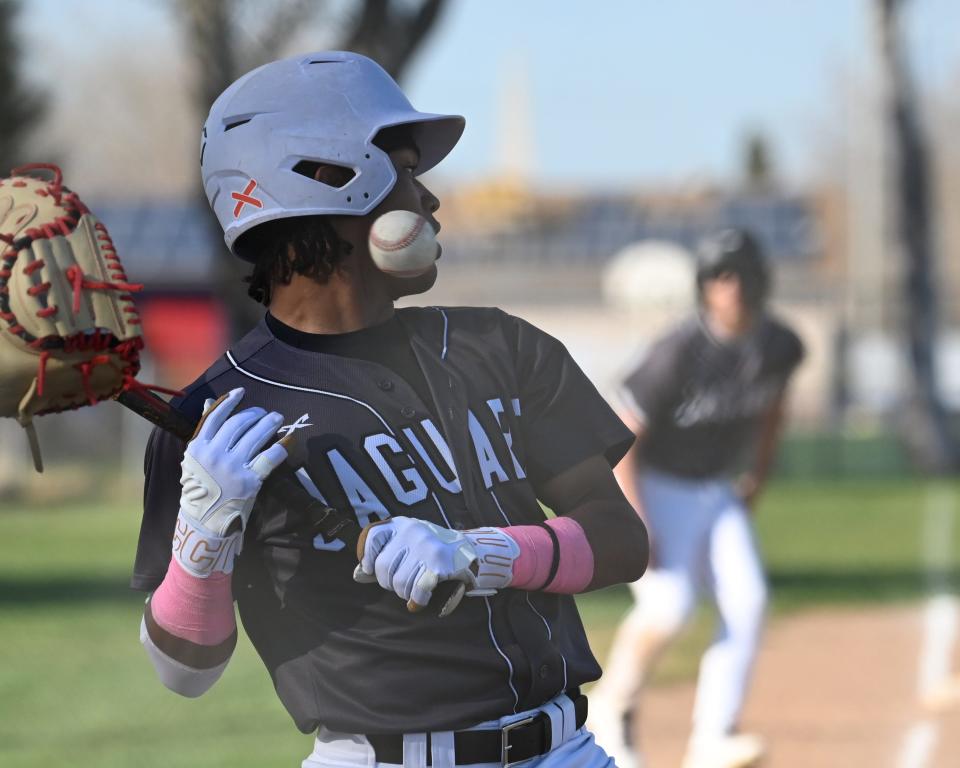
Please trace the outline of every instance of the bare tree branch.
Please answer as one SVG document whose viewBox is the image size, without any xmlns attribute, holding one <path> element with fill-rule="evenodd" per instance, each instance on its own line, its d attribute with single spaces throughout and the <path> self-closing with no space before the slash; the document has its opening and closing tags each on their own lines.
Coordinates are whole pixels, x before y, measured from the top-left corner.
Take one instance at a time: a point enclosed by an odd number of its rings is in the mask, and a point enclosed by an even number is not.
<svg viewBox="0 0 960 768">
<path fill-rule="evenodd" d="M 389 69 L 395 79 L 401 80 L 414 54 L 420 47 L 423 41 L 433 29 L 447 3 L 447 0 L 426 0 L 417 13 L 409 18 L 405 31 L 398 42 L 398 52 Z"/>
<path fill-rule="evenodd" d="M 236 78 L 237 68 L 231 0 L 175 0 L 175 8 L 182 18 L 190 53 L 194 61 L 195 81 L 193 85 L 194 98 L 198 113 L 205 115 L 215 98 Z"/>
<path fill-rule="evenodd" d="M 363 10 L 356 16 L 352 30 L 345 38 L 346 49 L 367 55 L 374 59 L 397 80 L 401 78 L 412 58 L 429 33 L 434 29 L 447 0 L 425 0 L 409 12 L 402 11 L 398 4 L 383 0 L 365 0 Z"/>
<path fill-rule="evenodd" d="M 957 449 L 948 428 L 946 414 L 936 383 L 937 295 L 932 273 L 934 265 L 932 184 L 930 180 L 928 144 L 921 123 L 915 88 L 910 75 L 902 36 L 900 11 L 905 4 L 904 0 L 879 0 L 879 41 L 888 89 L 887 95 L 886 116 L 891 143 L 891 180 L 893 184 L 891 200 L 896 226 L 895 234 L 905 263 L 903 293 L 905 308 L 905 334 L 909 350 L 912 375 L 912 389 L 906 413 L 905 436 L 916 463 L 926 471 L 945 472 L 956 467 Z"/>
<path fill-rule="evenodd" d="M 271 16 L 259 25 L 259 29 L 250 33 L 251 43 L 242 55 L 243 69 L 246 71 L 281 56 L 285 45 L 300 27 L 309 23 L 320 14 L 327 12 L 328 4 L 325 0 L 293 0 L 276 6 Z"/>
<path fill-rule="evenodd" d="M 345 38 L 344 49 L 363 54 L 379 60 L 382 53 L 380 49 L 387 47 L 383 32 L 389 25 L 390 16 L 388 0 L 364 0 L 362 10 L 355 18 L 353 29 Z"/>
</svg>

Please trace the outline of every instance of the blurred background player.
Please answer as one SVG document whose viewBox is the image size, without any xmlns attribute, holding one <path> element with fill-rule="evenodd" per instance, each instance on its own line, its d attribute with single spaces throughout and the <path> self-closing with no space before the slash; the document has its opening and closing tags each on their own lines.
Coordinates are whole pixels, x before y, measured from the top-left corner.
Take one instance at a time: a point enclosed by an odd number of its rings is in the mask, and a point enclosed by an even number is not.
<svg viewBox="0 0 960 768">
<path fill-rule="evenodd" d="M 625 494 L 647 523 L 651 538 L 650 571 L 632 587 L 637 602 L 620 627 L 591 710 L 591 723 L 599 741 L 623 768 L 635 764 L 630 730 L 639 694 L 657 658 L 690 617 L 701 592 L 713 598 L 719 615 L 718 634 L 702 658 L 685 768 L 729 768 L 754 764 L 764 752 L 760 738 L 736 731 L 762 626 L 767 597 L 764 573 L 754 538 L 749 512 L 770 470 L 780 430 L 788 381 L 805 353 L 797 334 L 764 310 L 771 283 L 768 268 L 758 243 L 745 231 L 730 229 L 704 241 L 699 248 L 696 283 L 700 310 L 657 340 L 621 383 L 622 416 L 639 439 L 616 473 Z"/>
</svg>

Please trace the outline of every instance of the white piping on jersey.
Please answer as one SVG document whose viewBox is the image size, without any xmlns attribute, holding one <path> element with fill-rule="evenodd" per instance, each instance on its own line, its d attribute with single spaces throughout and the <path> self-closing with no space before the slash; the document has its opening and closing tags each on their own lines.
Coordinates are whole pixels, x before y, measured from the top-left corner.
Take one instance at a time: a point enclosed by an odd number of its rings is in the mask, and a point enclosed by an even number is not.
<svg viewBox="0 0 960 768">
<path fill-rule="evenodd" d="M 447 346 L 448 334 L 448 317 L 446 313 L 442 308 L 434 306 L 435 307 L 431 307 L 442 314 L 444 322 L 443 343 L 443 347 L 441 353 L 441 360 L 445 360 L 447 354 L 448 344 Z"/>
<path fill-rule="evenodd" d="M 547 620 L 533 605 L 530 599 L 530 593 L 526 592 L 526 599 L 529 606 L 533 612 L 537 614 L 543 622 L 547 630 L 548 640 L 552 641 L 552 630 Z M 561 652 L 560 654 L 563 665 L 563 673 L 564 677 L 562 691 L 566 690 L 567 686 L 567 663 L 564 656 Z"/>
<path fill-rule="evenodd" d="M 512 682 L 514 671 L 513 667 L 509 659 L 501 649 L 496 640 L 492 626 L 492 611 L 489 597 L 483 597 L 488 613 L 488 628 L 490 636 L 495 648 L 506 663 L 509 671 L 508 684 L 515 698 L 513 713 L 517 712 L 519 705 L 519 696 Z"/>
<path fill-rule="evenodd" d="M 546 627 L 548 635 L 548 640 L 552 640 L 552 631 L 546 619 L 533 605 L 530 600 L 529 593 L 526 596 L 526 600 L 530 608 L 543 622 Z M 502 516 L 508 525 L 513 525 L 503 510 L 497 497 L 494 491 L 490 488 L 489 492 Z M 565 690 L 567 685 L 567 663 L 563 654 L 558 651 L 560 654 L 563 665 L 564 681 L 563 690 Z"/>
<path fill-rule="evenodd" d="M 395 433 L 386 421 L 373 406 L 360 400 L 341 394 L 319 389 L 288 384 L 271 380 L 257 375 L 243 368 L 236 360 L 229 350 L 225 353 L 228 360 L 238 372 L 252 379 L 281 388 L 317 394 L 350 401 L 366 408 L 378 419 L 391 436 L 396 437 Z M 441 504 L 435 493 L 431 494 L 448 528 L 452 528 Z M 413 458 L 404 450 L 404 455 L 413 462 Z"/>
<path fill-rule="evenodd" d="M 445 523 L 448 528 L 452 528 L 452 527 L 445 513 L 445 511 L 435 492 L 431 490 L 431 495 L 435 502 Z"/>
<path fill-rule="evenodd" d="M 504 520 L 509 527 L 512 523 L 507 516 L 503 510 L 497 497 L 495 493 L 491 488 L 489 492 L 494 501 L 497 508 Z"/>
<path fill-rule="evenodd" d="M 369 404 L 346 395 L 313 388 L 294 385 L 279 382 L 259 376 L 243 368 L 239 364 L 228 349 L 225 354 L 228 360 L 238 372 L 252 379 L 281 388 L 317 394 L 350 401 L 362 406 L 371 412 L 381 423 L 391 436 L 396 436 L 392 429 L 379 413 Z"/>
<path fill-rule="evenodd" d="M 552 640 L 552 630 L 549 624 L 545 618 L 533 605 L 529 597 L 529 593 L 527 593 L 526 600 L 530 608 L 543 622 L 547 630 L 548 640 Z M 504 512 L 500 503 L 494 491 L 490 488 L 489 492 L 493 499 L 500 513 L 508 525 L 512 525 L 512 523 Z M 563 691 L 567 686 L 567 663 L 565 657 L 559 651 L 563 665 L 564 680 Z"/>
</svg>

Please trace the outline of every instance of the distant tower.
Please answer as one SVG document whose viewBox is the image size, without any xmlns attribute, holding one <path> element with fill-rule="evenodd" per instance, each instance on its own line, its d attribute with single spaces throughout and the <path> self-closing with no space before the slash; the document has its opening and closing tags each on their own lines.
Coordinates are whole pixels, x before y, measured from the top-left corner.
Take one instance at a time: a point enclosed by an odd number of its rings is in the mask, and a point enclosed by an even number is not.
<svg viewBox="0 0 960 768">
<path fill-rule="evenodd" d="M 496 166 L 499 178 L 506 186 L 518 189 L 529 188 L 535 165 L 533 127 L 533 113 L 531 81 L 528 58 L 520 52 L 513 52 L 505 60 L 500 97 L 498 150 Z"/>
</svg>

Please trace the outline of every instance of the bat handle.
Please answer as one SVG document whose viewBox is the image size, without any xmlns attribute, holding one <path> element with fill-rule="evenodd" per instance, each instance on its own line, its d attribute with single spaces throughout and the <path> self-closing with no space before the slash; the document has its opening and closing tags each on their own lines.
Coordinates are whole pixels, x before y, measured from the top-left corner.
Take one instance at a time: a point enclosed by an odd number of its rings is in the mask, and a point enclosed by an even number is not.
<svg viewBox="0 0 960 768">
<path fill-rule="evenodd" d="M 435 609 L 441 618 L 448 616 L 458 607 L 466 592 L 466 584 L 461 581 L 443 581 L 434 589 L 430 604 L 431 611 Z"/>
</svg>

